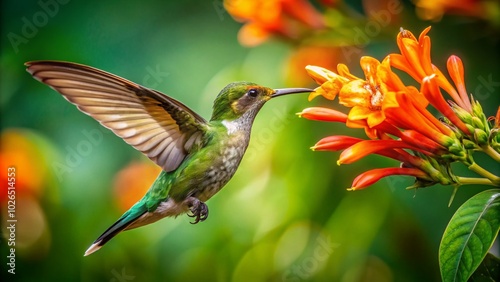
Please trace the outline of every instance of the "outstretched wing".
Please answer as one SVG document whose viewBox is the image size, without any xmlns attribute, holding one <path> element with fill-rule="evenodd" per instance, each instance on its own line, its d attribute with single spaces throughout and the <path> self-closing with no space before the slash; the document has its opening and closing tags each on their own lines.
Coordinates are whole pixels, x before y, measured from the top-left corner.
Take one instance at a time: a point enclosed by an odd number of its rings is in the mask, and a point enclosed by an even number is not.
<svg viewBox="0 0 500 282">
<path fill-rule="evenodd" d="M 150 89 L 109 73 L 87 66 L 68 62 L 48 61 L 35 61 L 26 63 L 27 71 L 40 81 L 48 85 L 61 94 L 70 102 L 76 105 L 79 110 L 91 116 L 135 148 L 143 153 L 168 172 L 176 169 L 188 153 L 194 144 L 200 141 L 208 126 L 205 120 L 180 102 L 157 91 Z"/>
</svg>

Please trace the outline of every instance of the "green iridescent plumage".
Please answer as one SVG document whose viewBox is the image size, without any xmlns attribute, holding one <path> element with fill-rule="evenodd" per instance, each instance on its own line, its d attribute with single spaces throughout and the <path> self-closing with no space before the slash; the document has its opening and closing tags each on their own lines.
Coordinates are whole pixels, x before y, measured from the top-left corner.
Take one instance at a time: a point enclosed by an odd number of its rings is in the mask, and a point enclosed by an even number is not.
<svg viewBox="0 0 500 282">
<path fill-rule="evenodd" d="M 188 212 L 194 218 L 194 223 L 205 220 L 208 216 L 208 208 L 205 202 L 220 190 L 231 178 L 238 167 L 249 142 L 252 123 L 256 115 L 265 102 L 276 96 L 313 91 L 306 88 L 272 89 L 247 82 L 234 82 L 225 87 L 216 98 L 214 102 L 212 118 L 207 121 L 178 101 L 155 90 L 150 89 L 109 73 L 90 67 L 74 63 L 51 61 L 26 62 L 27 69 L 35 78 L 48 85 L 61 94 L 70 102 L 76 105 L 78 109 L 92 117 L 111 130 L 129 144 L 143 153 L 163 169 L 144 197 L 126 212 L 92 244 L 84 255 L 88 255 L 96 251 L 121 231 L 139 227 L 156 221 L 164 217 L 175 216 Z"/>
</svg>

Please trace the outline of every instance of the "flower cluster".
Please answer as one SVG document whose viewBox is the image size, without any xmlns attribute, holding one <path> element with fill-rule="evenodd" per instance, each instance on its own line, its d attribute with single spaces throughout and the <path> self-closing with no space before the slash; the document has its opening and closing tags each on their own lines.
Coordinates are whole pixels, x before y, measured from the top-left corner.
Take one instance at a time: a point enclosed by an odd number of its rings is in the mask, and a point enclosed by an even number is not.
<svg viewBox="0 0 500 282">
<path fill-rule="evenodd" d="M 429 186 L 438 183 L 445 185 L 459 185 L 476 183 L 499 186 L 500 178 L 474 162 L 472 152 L 481 150 L 495 160 L 500 162 L 498 126 L 500 117 L 498 112 L 493 126 L 485 116 L 479 103 L 467 94 L 464 79 L 464 69 L 461 59 L 455 55 L 448 58 L 447 71 L 453 83 L 448 80 L 441 70 L 431 63 L 431 42 L 428 34 L 430 27 L 423 31 L 417 39 L 410 31 L 402 29 L 396 38 L 400 53 L 387 55 L 381 62 L 374 58 L 366 56 L 361 58 L 360 62 L 365 78 L 360 78 L 350 73 L 346 65 L 339 64 L 336 72 L 316 66 L 306 66 L 307 73 L 320 85 L 310 96 L 310 100 L 319 95 L 331 100 L 338 96 L 340 104 L 350 108 L 348 115 L 332 109 L 317 107 L 304 109 L 298 116 L 313 120 L 340 122 L 351 128 L 363 128 L 370 140 L 365 140 L 348 136 L 329 136 L 319 141 L 312 149 L 334 151 L 343 150 L 337 164 L 349 164 L 371 154 L 376 154 L 391 158 L 402 163 L 399 167 L 374 169 L 361 174 L 353 182 L 351 190 L 358 190 L 364 188 L 389 175 L 408 175 L 417 178 L 413 188 Z M 481 176 L 476 178 L 461 177 L 454 174 L 450 164 L 459 161 Z M 419 88 L 405 85 L 392 68 L 408 73 L 419 84 Z M 429 111 L 432 106 L 442 117 L 438 118 Z M 443 95 L 444 91 L 452 100 L 448 102 Z"/>
<path fill-rule="evenodd" d="M 428 20 L 432 20 L 436 21 L 441 19 L 446 14 L 453 14 L 478 18 L 491 21 L 492 22 L 498 22 L 498 15 L 499 3 L 494 1 L 480 0 L 473 1 L 467 0 L 458 0 L 454 1 L 440 0 L 415 0 L 414 3 L 416 7 L 416 13 L 421 19 Z"/>
<path fill-rule="evenodd" d="M 271 35 L 278 35 L 286 38 L 295 39 L 299 37 L 301 33 L 307 32 L 311 29 L 322 29 L 325 25 L 320 14 L 308 0 L 224 0 L 224 8 L 238 21 L 245 23 L 238 35 L 239 41 L 246 46 L 256 46 L 267 40 Z"/>
</svg>

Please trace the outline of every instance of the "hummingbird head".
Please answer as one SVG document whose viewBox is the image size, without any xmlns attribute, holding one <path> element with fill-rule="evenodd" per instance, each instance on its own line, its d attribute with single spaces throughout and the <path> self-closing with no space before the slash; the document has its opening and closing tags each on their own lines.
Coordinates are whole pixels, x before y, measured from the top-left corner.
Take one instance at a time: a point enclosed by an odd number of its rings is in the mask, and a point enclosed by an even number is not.
<svg viewBox="0 0 500 282">
<path fill-rule="evenodd" d="M 214 101 L 213 112 L 211 120 L 224 120 L 231 121 L 239 118 L 246 114 L 249 118 L 253 119 L 264 104 L 266 102 L 272 98 L 288 94 L 311 92 L 315 90 L 304 88 L 296 88 L 274 89 L 262 86 L 249 82 L 235 82 L 229 84 L 222 90 Z"/>
</svg>

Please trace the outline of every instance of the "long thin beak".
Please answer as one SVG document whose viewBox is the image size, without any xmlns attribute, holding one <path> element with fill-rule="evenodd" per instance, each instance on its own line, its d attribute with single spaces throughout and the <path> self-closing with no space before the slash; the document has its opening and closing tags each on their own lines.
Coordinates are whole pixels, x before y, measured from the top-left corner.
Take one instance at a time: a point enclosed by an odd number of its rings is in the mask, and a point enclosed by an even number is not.
<svg viewBox="0 0 500 282">
<path fill-rule="evenodd" d="M 275 89 L 275 90 L 274 94 L 271 95 L 271 99 L 272 98 L 284 95 L 302 93 L 311 92 L 315 91 L 313 89 L 303 88 L 284 88 L 282 89 Z"/>
</svg>

